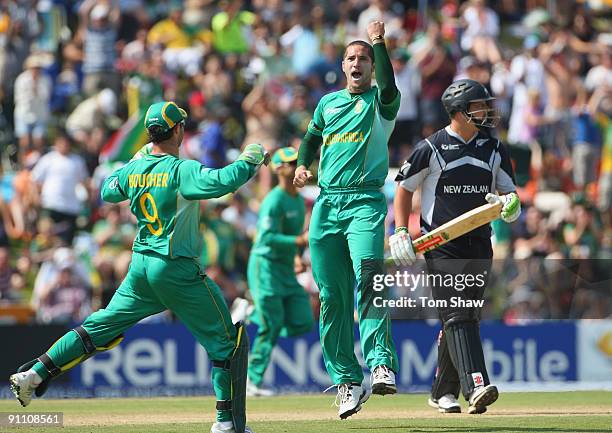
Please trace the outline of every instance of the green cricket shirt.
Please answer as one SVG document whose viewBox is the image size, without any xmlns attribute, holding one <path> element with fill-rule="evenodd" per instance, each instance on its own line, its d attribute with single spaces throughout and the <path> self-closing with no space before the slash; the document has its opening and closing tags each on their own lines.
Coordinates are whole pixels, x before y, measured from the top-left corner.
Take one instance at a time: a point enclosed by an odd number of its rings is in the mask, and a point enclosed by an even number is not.
<svg viewBox="0 0 612 433">
<path fill-rule="evenodd" d="M 255 165 L 242 161 L 237 161 L 221 169 L 210 169 L 193 160 L 183 160 L 169 154 L 151 154 L 130 162 L 107 178 L 102 188 L 102 200 L 115 203 L 129 198 L 131 211 L 137 218 L 138 231 L 132 247 L 135 252 L 144 252 L 151 251 L 167 257 L 199 257 L 202 251 L 202 237 L 199 231 L 199 200 L 214 198 L 233 192 L 250 179 L 255 173 L 256 169 Z"/>
<path fill-rule="evenodd" d="M 304 227 L 305 213 L 305 207 L 304 198 L 299 194 L 293 196 L 277 185 L 263 200 L 260 207 L 256 239 L 250 254 L 259 255 L 271 260 L 284 263 L 293 266 L 294 257 L 297 252 L 296 237 L 302 233 Z"/>
<path fill-rule="evenodd" d="M 363 187 L 379 187 L 383 185 L 388 172 L 388 141 L 393 129 L 400 102 L 399 92 L 390 104 L 382 104 L 377 85 L 362 94 L 352 94 L 346 89 L 325 95 L 320 101 L 316 108 L 308 129 L 311 134 L 323 137 L 319 170 L 319 186 L 323 189 Z"/>
</svg>

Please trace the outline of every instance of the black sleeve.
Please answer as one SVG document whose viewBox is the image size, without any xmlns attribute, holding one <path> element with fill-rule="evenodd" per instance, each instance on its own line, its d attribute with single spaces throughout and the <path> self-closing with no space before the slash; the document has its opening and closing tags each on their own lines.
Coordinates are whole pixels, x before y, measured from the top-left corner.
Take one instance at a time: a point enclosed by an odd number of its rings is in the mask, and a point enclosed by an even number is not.
<svg viewBox="0 0 612 433">
<path fill-rule="evenodd" d="M 430 161 L 432 153 L 432 149 L 427 142 L 424 140 L 419 142 L 410 156 L 404 163 L 400 169 L 395 179 L 395 181 L 400 183 L 401 186 L 410 191 L 414 192 L 429 173 L 430 169 Z"/>
<path fill-rule="evenodd" d="M 497 171 L 495 174 L 495 186 L 498 193 L 504 194 L 516 191 L 514 171 L 508 150 L 501 142 L 498 142 L 498 151 L 501 157 L 501 161 Z"/>
</svg>

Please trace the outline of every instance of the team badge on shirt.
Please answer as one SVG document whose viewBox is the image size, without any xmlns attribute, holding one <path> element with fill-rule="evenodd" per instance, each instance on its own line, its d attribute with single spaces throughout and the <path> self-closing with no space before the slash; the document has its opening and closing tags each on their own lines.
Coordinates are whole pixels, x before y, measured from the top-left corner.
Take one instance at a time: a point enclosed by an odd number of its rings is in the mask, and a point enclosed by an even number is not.
<svg viewBox="0 0 612 433">
<path fill-rule="evenodd" d="M 361 113 L 362 112 L 364 107 L 364 103 L 362 99 L 358 100 L 355 106 L 354 113 L 357 114 Z"/>
</svg>

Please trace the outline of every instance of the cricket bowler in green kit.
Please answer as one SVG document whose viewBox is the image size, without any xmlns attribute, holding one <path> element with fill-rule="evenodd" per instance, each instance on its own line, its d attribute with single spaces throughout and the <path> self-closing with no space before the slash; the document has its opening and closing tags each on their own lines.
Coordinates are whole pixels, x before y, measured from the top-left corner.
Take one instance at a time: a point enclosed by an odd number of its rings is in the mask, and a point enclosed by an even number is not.
<svg viewBox="0 0 612 433">
<path fill-rule="evenodd" d="M 145 317 L 170 309 L 186 326 L 207 352 L 213 364 L 211 377 L 217 401 L 217 422 L 211 427 L 211 433 L 247 433 L 252 431 L 245 424 L 245 403 L 248 339 L 243 326 L 233 324 L 219 287 L 203 273 L 197 258 L 202 250 L 199 229 L 199 200 L 214 198 L 233 192 L 250 179 L 268 158 L 260 144 L 249 144 L 235 162 L 219 170 L 208 169 L 196 161 L 178 159 L 179 149 L 183 138 L 186 113 L 173 102 L 160 102 L 150 106 L 145 117 L 145 125 L 152 142 L 147 148 L 147 153 L 114 172 L 105 182 L 102 189 L 102 199 L 113 203 L 129 200 L 132 213 L 137 217 L 138 231 L 133 244 L 133 254 L 129 272 L 106 308 L 93 313 L 81 325 L 65 334 L 46 353 L 24 365 L 10 379 L 12 391 L 24 407 L 30 403 L 34 391 L 38 397 L 45 392 L 50 380 L 100 351 L 111 349 L 121 341 L 123 332 Z"/>
<path fill-rule="evenodd" d="M 307 233 L 303 233 L 305 216 L 305 201 L 292 183 L 297 163 L 298 152 L 290 147 L 280 148 L 273 156 L 270 165 L 278 177 L 279 183 L 264 199 L 260 207 L 256 238 L 250 254 L 247 276 L 249 288 L 255 308 L 252 318 L 259 326 L 257 335 L 253 343 L 248 370 L 247 396 L 269 396 L 274 393 L 270 390 L 262 387 L 264 374 L 269 363 L 271 354 L 279 335 L 290 337 L 298 336 L 311 330 L 314 322 L 309 296 L 296 279 L 295 267 L 296 263 L 301 266 L 300 250 L 308 244 Z"/>
<path fill-rule="evenodd" d="M 308 170 L 321 146 L 318 184 L 321 190 L 313 209 L 309 230 L 309 238 L 313 275 L 320 291 L 321 308 L 320 321 L 320 336 L 326 368 L 338 390 L 339 416 L 344 419 L 359 411 L 370 395 L 362 385 L 363 373 L 354 351 L 354 289 L 357 282 L 357 305 L 362 349 L 367 366 L 372 371 L 371 384 L 373 393 L 382 395 L 396 393 L 395 374 L 398 368 L 397 354 L 391 335 L 391 324 L 388 312 L 379 308 L 374 314 L 371 285 L 374 273 L 383 273 L 382 264 L 384 253 L 384 221 L 387 210 L 386 198 L 381 190 L 388 172 L 388 141 L 393 129 L 400 102 L 400 94 L 395 84 L 392 66 L 384 42 L 384 23 L 376 21 L 369 24 L 367 29 L 372 45 L 362 41 L 351 42 L 346 48 L 341 65 L 347 80 L 346 89 L 325 95 L 319 102 L 299 150 L 298 166 L 294 180 L 295 186 L 302 187 L 313 176 Z M 371 85 L 373 69 L 376 73 L 377 87 Z M 369 264 L 365 269 L 361 264 Z"/>
</svg>

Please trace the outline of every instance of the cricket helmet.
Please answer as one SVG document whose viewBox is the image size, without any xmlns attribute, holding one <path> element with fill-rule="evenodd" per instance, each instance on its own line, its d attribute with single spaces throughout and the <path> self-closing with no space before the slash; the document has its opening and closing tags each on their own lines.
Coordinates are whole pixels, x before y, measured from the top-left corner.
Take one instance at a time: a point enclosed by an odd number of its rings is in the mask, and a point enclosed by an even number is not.
<svg viewBox="0 0 612 433">
<path fill-rule="evenodd" d="M 467 79 L 462 79 L 454 82 L 446 89 L 442 96 L 442 102 L 445 109 L 450 117 L 459 112 L 463 113 L 466 117 L 468 121 L 474 124 L 479 128 L 494 128 L 498 124 L 500 117 L 493 105 L 495 98 L 491 96 L 485 86 L 475 80 Z M 470 104 L 476 102 L 486 102 L 487 108 L 473 111 L 469 111 Z M 478 116 L 479 113 L 484 115 Z"/>
</svg>

